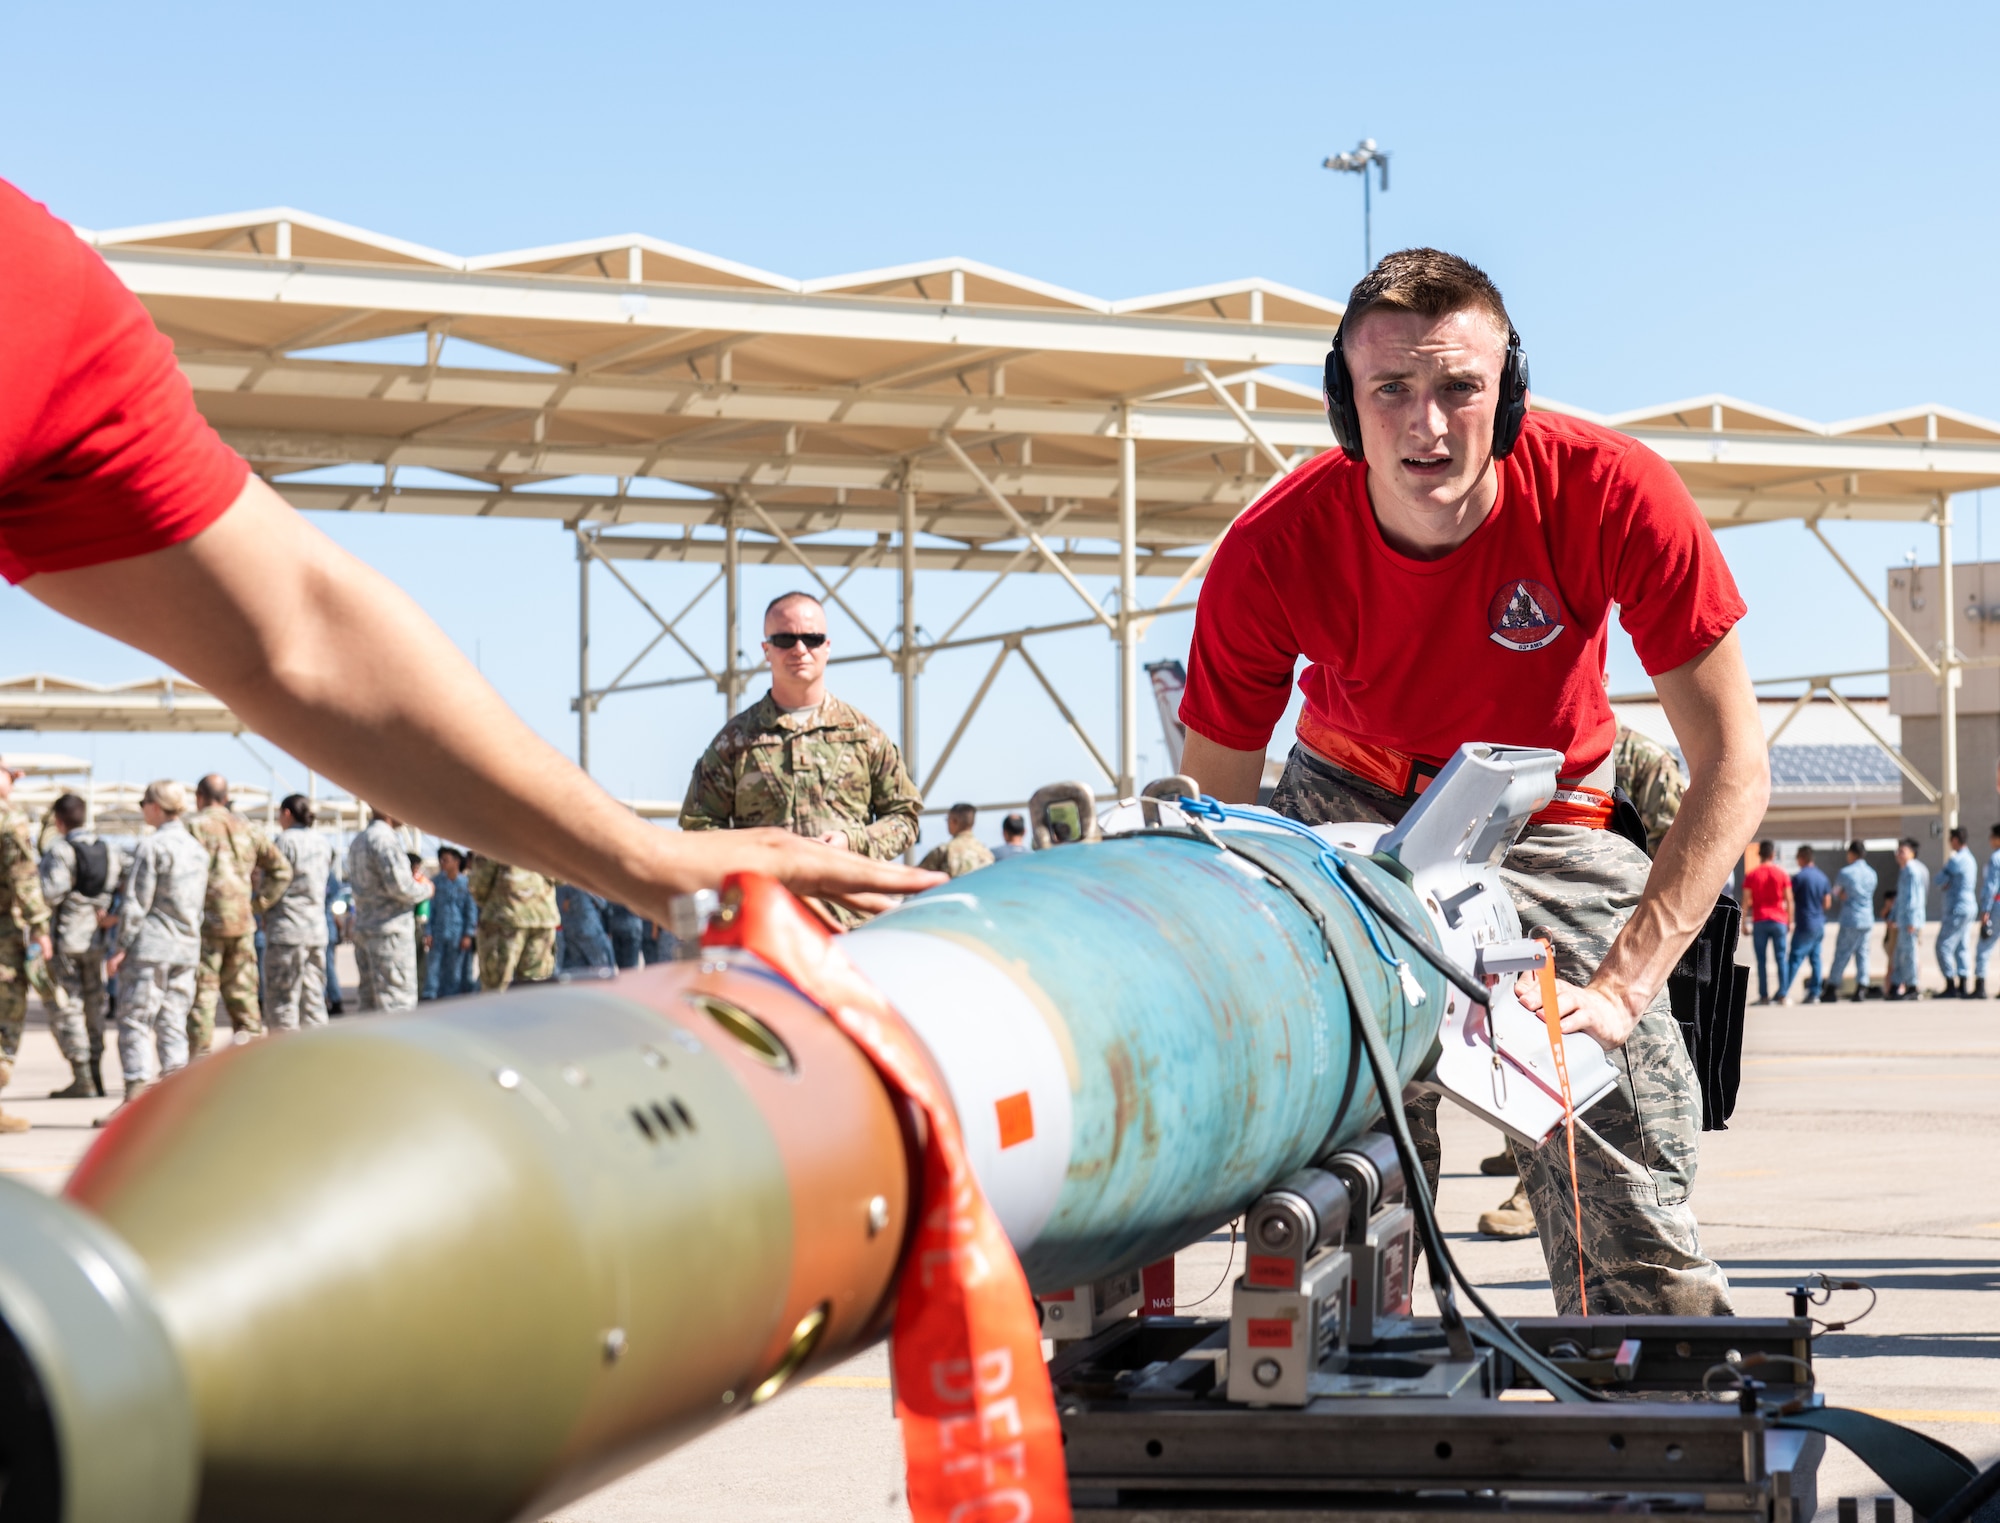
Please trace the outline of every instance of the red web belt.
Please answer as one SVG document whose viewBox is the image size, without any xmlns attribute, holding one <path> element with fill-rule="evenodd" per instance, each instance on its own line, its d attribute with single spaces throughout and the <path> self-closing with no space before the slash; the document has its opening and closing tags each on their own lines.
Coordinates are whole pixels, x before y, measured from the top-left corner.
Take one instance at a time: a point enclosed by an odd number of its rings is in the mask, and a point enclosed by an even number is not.
<svg viewBox="0 0 2000 1523">
<path fill-rule="evenodd" d="M 849 962 L 826 927 L 774 880 L 758 874 L 734 874 L 725 880 L 724 909 L 704 936 L 704 945 L 735 946 L 754 953 L 822 1008 L 871 1061 L 887 1085 L 916 1108 L 926 1122 L 919 1221 L 898 1274 L 891 1352 L 896 1407 L 903 1429 L 910 1508 L 917 1523 L 1069 1523 L 1070 1509 L 1062 1442 L 1031 1293 L 1017 1258 L 971 1169 L 954 1109 L 919 1040 L 879 991 Z"/>
<path fill-rule="evenodd" d="M 1297 726 L 1298 739 L 1310 750 L 1342 770 L 1410 802 L 1422 794 L 1441 769 L 1407 753 L 1361 740 L 1308 713 L 1302 713 Z M 1581 785 L 1559 786 L 1548 806 L 1530 818 L 1533 825 L 1580 825 L 1598 829 L 1609 828 L 1614 803 L 1608 792 Z"/>
</svg>

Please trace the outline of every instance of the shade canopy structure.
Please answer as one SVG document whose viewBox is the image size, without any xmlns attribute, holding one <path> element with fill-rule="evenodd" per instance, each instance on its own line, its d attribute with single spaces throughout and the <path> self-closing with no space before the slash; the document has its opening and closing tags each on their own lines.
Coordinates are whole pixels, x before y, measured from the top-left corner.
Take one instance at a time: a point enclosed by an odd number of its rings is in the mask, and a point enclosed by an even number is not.
<svg viewBox="0 0 2000 1523">
<path fill-rule="evenodd" d="M 0 680 L 0 730 L 72 732 L 123 732 L 244 734 L 247 728 L 221 700 L 197 685 L 171 675 L 127 683 L 104 685 L 42 673 Z"/>
<path fill-rule="evenodd" d="M 930 784 L 992 684 L 991 672 L 935 764 L 917 767 L 914 695 L 925 658 L 954 640 L 918 641 L 917 581 L 941 571 L 1058 575 L 1079 598 L 1074 622 L 958 638 L 1023 659 L 1120 794 L 1136 787 L 1140 640 L 1154 618 L 1192 608 L 1189 592 L 1233 518 L 1283 474 L 1332 445 L 1317 387 L 1282 371 L 1321 366 L 1341 303 L 1258 277 L 1113 301 L 957 257 L 802 281 L 639 234 L 467 257 L 282 208 L 85 234 L 171 337 L 201 409 L 228 442 L 302 509 L 550 519 L 575 535 L 585 626 L 594 567 L 632 591 L 631 562 L 712 562 L 724 581 L 725 657 L 719 667 L 697 656 L 672 618 L 653 616 L 696 671 L 668 680 L 711 682 L 735 710 L 751 671 L 737 656 L 741 565 L 782 561 L 809 567 L 835 599 L 843 577 L 864 566 L 901 572 L 900 628 L 878 628 L 848 605 L 870 648 L 902 675 L 904 747 L 914 773 Z M 2000 425 L 1935 404 L 1829 425 L 1718 395 L 1603 416 L 1538 397 L 1535 406 L 1592 417 L 1642 440 L 1675 465 L 1712 525 L 1875 518 L 1937 523 L 1949 564 L 1949 496 L 2000 484 Z M 1118 739 L 1099 747 L 1022 642 L 1038 632 L 1099 624 L 1120 650 Z M 609 696 L 663 683 L 594 682 L 580 653 L 579 752 L 587 767 L 590 713 Z M 388 360 L 352 345 L 422 334 L 422 353 Z M 448 485 L 398 482 L 413 468 L 450 473 Z M 1166 596 L 1141 602 L 1139 577 L 1171 579 Z M 1108 596 L 1085 587 L 1083 576 L 1115 577 Z"/>
</svg>

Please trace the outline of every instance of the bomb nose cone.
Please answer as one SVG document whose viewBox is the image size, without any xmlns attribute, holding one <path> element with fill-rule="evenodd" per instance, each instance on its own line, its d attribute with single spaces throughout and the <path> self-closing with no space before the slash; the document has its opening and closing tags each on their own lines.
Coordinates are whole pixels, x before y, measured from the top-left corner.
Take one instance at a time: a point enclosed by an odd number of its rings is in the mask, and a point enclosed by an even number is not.
<svg viewBox="0 0 2000 1523">
<path fill-rule="evenodd" d="M 187 1382 L 151 1295 L 145 1272 L 126 1245 L 82 1211 L 12 1182 L 0 1184 L 0 1437 L 0 1489 L 9 1519 L 72 1523 L 183 1523 L 193 1509 L 197 1482 L 195 1420 Z"/>
<path fill-rule="evenodd" d="M 185 1370 L 200 1447 L 202 1520 L 499 1520 L 557 1502 L 773 1392 L 809 1361 L 838 1357 L 876 1328 L 902 1241 L 909 1171 L 900 1124 L 874 1071 L 818 1010 L 771 979 L 713 965 L 654 969 L 607 984 L 534 989 L 406 1016 L 359 1020 L 235 1049 L 175 1077 L 132 1107 L 79 1169 L 70 1190 L 143 1260 L 160 1318 Z"/>
</svg>

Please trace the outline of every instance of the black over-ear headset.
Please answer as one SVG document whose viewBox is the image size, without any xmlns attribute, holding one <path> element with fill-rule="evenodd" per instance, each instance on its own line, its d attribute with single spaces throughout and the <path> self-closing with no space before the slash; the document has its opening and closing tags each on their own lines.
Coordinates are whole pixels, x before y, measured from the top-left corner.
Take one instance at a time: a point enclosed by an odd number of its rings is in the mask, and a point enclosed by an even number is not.
<svg viewBox="0 0 2000 1523">
<path fill-rule="evenodd" d="M 1518 439 L 1528 411 L 1529 369 L 1518 334 L 1510 327 L 1500 383 L 1500 398 L 1495 417 L 1492 450 L 1495 459 L 1507 457 Z M 1350 459 L 1363 459 L 1362 436 L 1352 381 L 1343 348 L 1344 319 L 1325 362 L 1323 390 L 1329 421 L 1338 443 Z"/>
</svg>

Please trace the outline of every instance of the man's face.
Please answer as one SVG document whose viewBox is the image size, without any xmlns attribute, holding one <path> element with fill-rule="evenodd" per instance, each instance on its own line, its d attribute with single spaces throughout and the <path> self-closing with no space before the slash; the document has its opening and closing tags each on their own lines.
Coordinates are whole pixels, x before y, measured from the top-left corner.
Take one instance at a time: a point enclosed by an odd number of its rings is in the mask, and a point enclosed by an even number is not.
<svg viewBox="0 0 2000 1523">
<path fill-rule="evenodd" d="M 1907 865 L 1916 855 L 1907 846 L 1899 844 L 1896 850 L 1896 858 L 1899 864 Z"/>
<path fill-rule="evenodd" d="M 1444 509 L 1453 508 L 1479 485 L 1489 462 L 1507 340 L 1496 319 L 1475 309 L 1433 317 L 1379 308 L 1365 315 L 1343 347 L 1352 379 L 1368 469 L 1407 504 Z"/>
<path fill-rule="evenodd" d="M 824 641 L 814 650 L 802 642 L 792 643 L 788 650 L 772 643 L 772 635 L 785 634 L 826 636 L 827 629 L 824 611 L 816 604 L 802 599 L 789 602 L 772 611 L 766 618 L 763 652 L 779 685 L 793 691 L 808 688 L 823 675 L 830 655 L 830 641 Z"/>
</svg>

